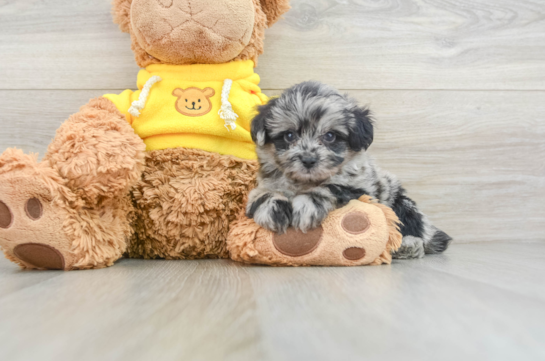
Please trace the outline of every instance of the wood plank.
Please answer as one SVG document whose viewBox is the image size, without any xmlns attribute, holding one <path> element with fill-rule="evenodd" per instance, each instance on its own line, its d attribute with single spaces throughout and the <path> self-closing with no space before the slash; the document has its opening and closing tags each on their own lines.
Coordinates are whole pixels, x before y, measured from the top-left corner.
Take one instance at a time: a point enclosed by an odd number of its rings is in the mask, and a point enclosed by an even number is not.
<svg viewBox="0 0 545 361">
<path fill-rule="evenodd" d="M 0 252 L 0 299 L 9 294 L 14 293 L 29 287 L 37 285 L 41 283 L 46 283 L 51 279 L 60 275 L 62 273 L 52 272 L 23 272 L 19 271 L 16 265 L 4 259 L 3 253 Z"/>
<path fill-rule="evenodd" d="M 543 117 L 545 113 L 544 92 L 474 91 L 351 91 L 352 95 L 372 109 L 376 119 L 376 139 L 370 150 L 382 167 L 399 176 L 414 199 L 436 225 L 453 236 L 457 242 L 545 239 L 545 209 L 543 205 L 545 190 L 545 124 Z M 28 151 L 43 153 L 62 121 L 91 98 L 102 95 L 106 90 L 79 91 L 0 91 L 0 129 L 0 150 L 15 146 Z M 279 92 L 268 92 L 273 95 Z"/>
<path fill-rule="evenodd" d="M 394 2 L 318 0 L 292 0 L 293 8 L 283 20 L 267 31 L 266 52 L 260 60 L 258 71 L 262 75 L 264 89 L 283 89 L 299 81 L 314 79 L 330 83 L 344 89 L 545 89 L 545 23 L 543 19 L 545 3 L 532 0 L 466 0 L 458 2 L 414 0 L 399 0 Z M 90 0 L 22 1 L 8 0 L 0 3 L 0 89 L 117 89 L 133 87 L 137 70 L 130 47 L 129 36 L 121 33 L 111 21 L 109 0 Z"/>
<path fill-rule="evenodd" d="M 0 91 L 0 129 L 0 150 L 10 147 L 17 147 L 29 152 L 44 154 L 56 131 L 63 122 L 91 99 L 108 93 L 104 90 L 73 90 L 68 91 L 50 90 L 46 91 L 26 90 L 18 90 L 14 91 Z"/>
<path fill-rule="evenodd" d="M 265 296 L 257 298 L 258 309 L 267 310 L 261 314 L 262 321 L 269 326 L 264 329 L 264 338 L 274 340 L 275 347 L 271 347 L 272 359 L 304 360 L 317 358 L 327 360 L 392 360 L 403 358 L 416 360 L 509 359 L 516 356 L 515 350 L 526 350 L 532 353 L 529 357 L 536 360 L 543 356 L 543 327 L 537 319 L 544 320 L 545 314 L 542 310 L 534 318 L 521 312 L 516 300 L 536 311 L 544 302 L 518 296 L 471 279 L 463 279 L 428 268 L 426 264 L 430 259 L 442 258 L 447 263 L 451 258 L 448 253 L 443 256 L 433 257 L 419 261 L 396 262 L 388 271 L 379 267 L 361 270 L 341 268 L 299 269 L 249 269 L 256 293 Z M 521 319 L 512 323 L 513 308 Z M 275 276 L 281 279 L 277 282 L 264 281 Z M 533 276 L 533 284 L 540 282 Z M 285 311 L 287 304 L 291 312 Z"/>
<path fill-rule="evenodd" d="M 477 0 L 444 1 L 440 0 L 409 0 L 387 1 L 352 0 L 347 1 L 327 0 L 293 0 L 293 9 L 285 15 L 285 21 L 269 31 L 264 55 L 259 69 L 265 88 L 283 89 L 297 82 L 312 79 L 323 81 L 344 89 L 545 89 L 545 22 L 542 21 L 545 5 L 543 1 Z"/>
<path fill-rule="evenodd" d="M 171 360 L 189 359 L 200 360 L 221 359 L 226 353 L 233 359 L 260 360 L 259 335 L 252 290 L 247 274 L 232 262 L 174 262 L 166 261 L 132 262 L 120 261 L 114 268 L 79 272 L 53 272 L 57 277 L 34 287 L 27 287 L 0 298 L 0 314 L 3 321 L 0 327 L 0 359 L 20 360 L 33 359 L 36 352 L 43 355 L 43 360 L 72 360 L 78 352 L 87 360 L 107 359 L 148 360 L 152 359 Z M 21 273 L 28 273 L 37 276 L 39 272 L 21 272 L 12 267 L 11 273 L 2 273 L 11 279 Z M 30 341 L 33 347 L 24 347 Z"/>
<path fill-rule="evenodd" d="M 33 0 L 21 1 L 11 0 L 0 2 L 0 89 L 114 89 L 135 87 L 137 68 L 131 48 L 129 34 L 122 33 L 112 21 L 110 0 L 66 0 L 44 1 Z"/>
<path fill-rule="evenodd" d="M 17 283 L 23 276 L 29 279 L 48 273 L 56 276 L 44 282 L 0 294 L 0 359 L 13 360 L 119 360 L 180 359 L 203 360 L 385 360 L 393 359 L 430 360 L 492 359 L 497 360 L 538 360 L 545 357 L 544 341 L 545 291 L 541 277 L 545 262 L 544 243 L 455 244 L 447 253 L 414 261 L 396 261 L 390 266 L 342 268 L 286 268 L 246 266 L 226 260 L 180 261 L 121 260 L 109 269 L 71 272 L 49 271 L 20 271 L 5 259 L 0 259 L 0 284 Z M 532 258 L 513 257 L 512 249 L 528 255 Z M 491 270 L 503 268 L 500 278 Z M 478 253 L 484 263 L 476 262 Z"/>
<path fill-rule="evenodd" d="M 475 242 L 459 247 L 455 246 L 450 248 L 446 258 L 438 257 L 430 258 L 421 263 L 437 272 L 447 273 L 455 276 L 489 285 L 524 296 L 545 301 L 545 283 L 538 279 L 541 275 L 545 274 L 545 263 L 543 259 L 545 252 L 545 242 L 534 242 L 521 239 L 516 241 L 500 242 Z M 537 276 L 519 277 L 521 272 L 525 274 Z"/>
<path fill-rule="evenodd" d="M 377 116 L 377 138 L 371 150 L 383 167 L 395 174 L 403 181 L 411 197 L 415 199 L 436 225 L 451 234 L 458 242 L 539 239 L 545 239 L 545 211 L 543 207 L 545 188 L 545 132 L 543 92 L 495 92 L 379 91 L 375 92 L 357 91 L 353 94 L 363 103 L 369 104 Z"/>
</svg>

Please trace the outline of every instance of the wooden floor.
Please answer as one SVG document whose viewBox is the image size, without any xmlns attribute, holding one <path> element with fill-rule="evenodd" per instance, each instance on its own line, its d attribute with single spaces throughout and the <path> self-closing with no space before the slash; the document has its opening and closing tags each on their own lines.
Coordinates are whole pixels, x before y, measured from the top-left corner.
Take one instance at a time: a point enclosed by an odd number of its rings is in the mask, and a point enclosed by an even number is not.
<svg viewBox="0 0 545 361">
<path fill-rule="evenodd" d="M 0 360 L 177 360 L 526 360 L 544 360 L 545 353 L 545 242 L 498 242 L 488 243 L 455 244 L 446 254 L 413 261 L 397 261 L 391 266 L 347 268 L 279 268 L 244 266 L 227 260 L 171 261 L 122 260 L 109 269 L 71 272 L 53 271 L 21 271 L 6 260 L 0 260 Z"/>
</svg>

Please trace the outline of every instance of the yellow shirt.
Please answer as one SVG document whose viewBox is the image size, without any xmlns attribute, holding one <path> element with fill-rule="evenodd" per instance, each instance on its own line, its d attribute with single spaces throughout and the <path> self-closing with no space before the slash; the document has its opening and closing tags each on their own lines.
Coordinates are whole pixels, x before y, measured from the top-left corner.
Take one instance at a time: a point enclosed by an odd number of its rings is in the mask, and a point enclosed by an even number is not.
<svg viewBox="0 0 545 361">
<path fill-rule="evenodd" d="M 138 91 L 125 90 L 120 94 L 107 94 L 103 96 L 112 101 L 125 116 L 135 131 L 144 141 L 148 150 L 154 150 L 179 147 L 200 149 L 246 159 L 256 159 L 255 147 L 250 134 L 250 123 L 256 112 L 256 106 L 266 103 L 267 99 L 258 86 L 260 79 L 254 71 L 254 63 L 250 60 L 218 64 L 173 65 L 157 64 L 151 65 L 139 72 L 137 81 Z M 237 128 L 229 127 L 225 120 L 221 118 L 219 112 L 227 103 L 238 116 L 234 123 Z M 129 111 L 134 101 L 138 101 L 144 107 Z M 230 89 L 226 89 L 226 79 L 233 80 Z M 149 94 L 145 96 L 145 86 L 148 81 Z M 222 101 L 222 91 L 225 97 Z"/>
</svg>

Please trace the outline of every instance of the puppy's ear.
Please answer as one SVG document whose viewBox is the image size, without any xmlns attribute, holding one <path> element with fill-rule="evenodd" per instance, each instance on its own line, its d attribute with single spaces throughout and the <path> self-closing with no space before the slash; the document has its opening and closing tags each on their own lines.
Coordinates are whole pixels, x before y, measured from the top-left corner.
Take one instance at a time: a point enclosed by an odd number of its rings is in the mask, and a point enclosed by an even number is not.
<svg viewBox="0 0 545 361">
<path fill-rule="evenodd" d="M 356 107 L 351 110 L 351 112 L 355 120 L 355 124 L 353 126 L 350 130 L 348 141 L 350 148 L 354 151 L 358 152 L 362 150 L 362 149 L 367 150 L 373 141 L 374 132 L 373 127 L 373 122 L 370 115 L 370 111 L 365 108 Z"/>
<path fill-rule="evenodd" d="M 260 0 L 261 7 L 263 11 L 267 17 L 267 26 L 269 27 L 273 25 L 282 15 L 290 9 L 289 0 Z"/>
<path fill-rule="evenodd" d="M 252 139 L 258 146 L 262 146 L 269 142 L 270 138 L 267 133 L 267 123 L 270 118 L 272 118 L 272 109 L 275 105 L 279 98 L 272 98 L 264 105 L 258 107 L 258 114 L 253 118 L 251 126 L 251 133 Z"/>
</svg>

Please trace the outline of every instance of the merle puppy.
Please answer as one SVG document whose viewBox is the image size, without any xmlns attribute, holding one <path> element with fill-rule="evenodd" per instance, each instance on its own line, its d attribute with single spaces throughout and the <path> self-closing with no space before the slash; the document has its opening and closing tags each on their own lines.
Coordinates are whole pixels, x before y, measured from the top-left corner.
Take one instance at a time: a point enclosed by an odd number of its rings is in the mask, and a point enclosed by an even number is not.
<svg viewBox="0 0 545 361">
<path fill-rule="evenodd" d="M 286 90 L 280 97 L 271 99 L 267 104 L 260 107 L 259 112 L 252 122 L 251 134 L 256 145 L 260 166 L 258 185 L 250 194 L 246 212 L 248 217 L 253 218 L 257 224 L 272 231 L 284 233 L 290 225 L 304 232 L 320 225 L 329 212 L 365 194 L 376 198 L 382 203 L 392 208 L 402 222 L 401 231 L 403 238 L 402 246 L 393 256 L 397 258 L 420 258 L 426 253 L 440 253 L 446 249 L 451 239 L 447 234 L 437 229 L 406 195 L 405 190 L 395 176 L 379 169 L 366 152 L 373 140 L 373 124 L 368 110 L 357 106 L 354 100 L 327 85 L 316 82 L 305 82 Z"/>
</svg>

